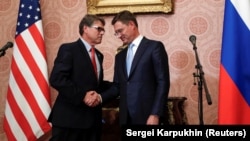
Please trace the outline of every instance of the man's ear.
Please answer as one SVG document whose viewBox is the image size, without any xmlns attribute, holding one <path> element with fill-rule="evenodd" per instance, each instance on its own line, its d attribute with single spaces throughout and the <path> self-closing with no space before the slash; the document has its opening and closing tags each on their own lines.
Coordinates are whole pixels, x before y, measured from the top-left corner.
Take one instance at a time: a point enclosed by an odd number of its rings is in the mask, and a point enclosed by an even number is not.
<svg viewBox="0 0 250 141">
<path fill-rule="evenodd" d="M 128 26 L 133 27 L 133 30 L 135 26 L 136 27 L 134 22 L 133 21 L 129 21 L 128 24 Z"/>
<path fill-rule="evenodd" d="M 84 33 L 87 32 L 89 27 L 86 25 L 83 26 L 83 31 Z"/>
</svg>

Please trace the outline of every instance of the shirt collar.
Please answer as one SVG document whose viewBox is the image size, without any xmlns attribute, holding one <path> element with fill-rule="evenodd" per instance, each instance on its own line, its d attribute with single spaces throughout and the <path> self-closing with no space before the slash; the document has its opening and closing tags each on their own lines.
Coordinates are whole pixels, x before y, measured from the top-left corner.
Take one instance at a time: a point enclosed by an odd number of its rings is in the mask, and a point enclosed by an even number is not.
<svg viewBox="0 0 250 141">
<path fill-rule="evenodd" d="M 143 37 L 144 36 L 140 35 L 134 39 L 131 43 L 135 45 L 137 47 L 138 47 L 140 43 L 143 38 Z"/>
<path fill-rule="evenodd" d="M 87 51 L 90 51 L 91 47 L 90 44 L 81 37 L 82 38 L 80 38 L 83 43 L 84 44 Z"/>
</svg>

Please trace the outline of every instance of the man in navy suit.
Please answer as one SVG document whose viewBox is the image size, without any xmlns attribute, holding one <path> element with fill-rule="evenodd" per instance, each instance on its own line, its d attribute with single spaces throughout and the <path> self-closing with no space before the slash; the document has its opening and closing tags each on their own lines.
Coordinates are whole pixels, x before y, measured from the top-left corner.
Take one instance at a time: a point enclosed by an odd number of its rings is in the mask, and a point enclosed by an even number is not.
<svg viewBox="0 0 250 141">
<path fill-rule="evenodd" d="M 131 68 L 127 71 L 127 64 L 129 52 L 129 47 L 125 48 L 117 54 L 115 58 L 114 79 L 113 78 L 114 85 L 108 90 L 102 93 L 101 94 L 103 102 L 115 97 L 120 96 L 120 103 L 119 107 L 120 113 L 120 124 L 123 125 L 137 124 L 146 125 L 158 125 L 162 123 L 164 118 L 166 115 L 167 98 L 169 93 L 170 83 L 168 56 L 164 46 L 162 42 L 154 40 L 151 40 L 143 36 L 139 33 L 137 20 L 133 14 L 129 11 L 125 10 L 120 12 L 113 18 L 112 23 L 115 31 L 115 35 L 122 40 L 123 44 L 127 44 L 129 46 L 133 44 L 132 50 L 133 54 L 132 59 L 133 57 Z"/>
<path fill-rule="evenodd" d="M 91 103 L 94 105 L 100 103 L 99 96 L 93 93 L 87 93 L 87 91 L 96 90 L 94 91 L 101 92 L 109 86 L 109 82 L 103 80 L 103 69 L 102 65 L 104 56 L 101 52 L 94 48 L 95 45 L 101 43 L 104 31 L 105 20 L 95 15 L 88 14 L 84 16 L 79 25 L 79 32 L 81 36 L 78 40 L 70 43 L 65 43 L 60 46 L 49 80 L 52 87 L 58 91 L 58 95 L 54 104 L 48 120 L 52 123 L 52 136 L 50 141 L 100 141 L 102 125 L 101 105 L 95 106 L 88 106 L 87 103 Z M 92 46 L 94 50 L 93 56 L 95 59 L 95 65 L 92 64 L 91 57 Z M 93 66 L 96 66 L 95 71 Z"/>
</svg>

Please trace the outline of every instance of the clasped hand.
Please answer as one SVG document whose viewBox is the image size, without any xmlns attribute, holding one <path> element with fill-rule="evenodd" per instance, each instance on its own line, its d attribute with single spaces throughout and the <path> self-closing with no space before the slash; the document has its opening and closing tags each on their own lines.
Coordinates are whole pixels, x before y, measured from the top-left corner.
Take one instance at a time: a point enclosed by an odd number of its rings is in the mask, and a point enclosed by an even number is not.
<svg viewBox="0 0 250 141">
<path fill-rule="evenodd" d="M 88 91 L 85 96 L 83 100 L 85 104 L 91 107 L 94 107 L 100 104 L 101 102 L 101 97 L 97 92 L 93 91 Z"/>
</svg>

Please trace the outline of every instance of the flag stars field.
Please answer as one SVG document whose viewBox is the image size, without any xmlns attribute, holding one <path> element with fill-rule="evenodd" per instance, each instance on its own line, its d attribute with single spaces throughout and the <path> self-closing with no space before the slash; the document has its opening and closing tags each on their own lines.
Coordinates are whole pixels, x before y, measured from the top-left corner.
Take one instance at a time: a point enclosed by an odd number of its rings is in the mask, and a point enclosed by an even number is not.
<svg viewBox="0 0 250 141">
<path fill-rule="evenodd" d="M 5 113 L 4 120 L 4 130 L 9 141 L 35 141 L 51 129 L 51 125 L 47 120 L 51 110 L 50 99 L 50 93 L 48 81 L 48 73 L 46 57 L 46 50 L 44 41 L 43 36 L 43 32 L 41 15 L 40 10 L 39 0 L 21 0 L 18 15 L 16 31 L 15 42 L 13 48 L 13 53 L 10 72 L 10 76 L 7 93 Z"/>
</svg>

